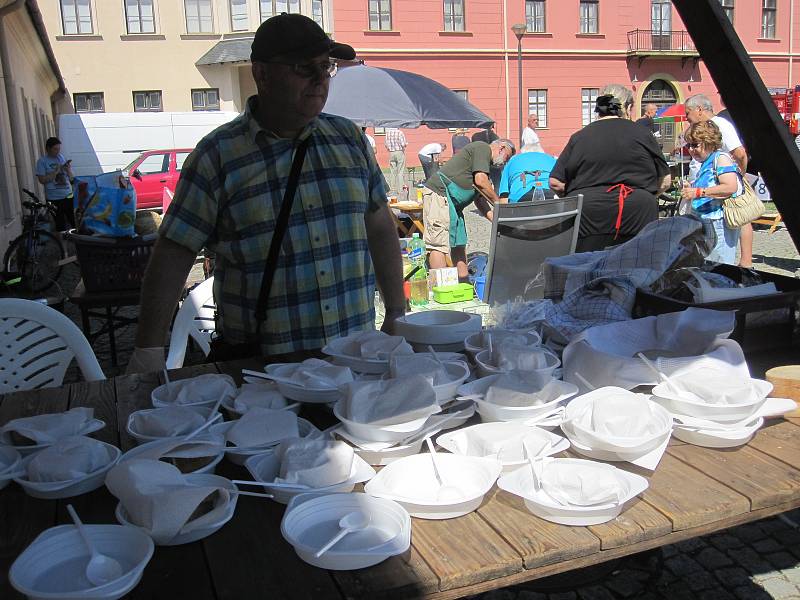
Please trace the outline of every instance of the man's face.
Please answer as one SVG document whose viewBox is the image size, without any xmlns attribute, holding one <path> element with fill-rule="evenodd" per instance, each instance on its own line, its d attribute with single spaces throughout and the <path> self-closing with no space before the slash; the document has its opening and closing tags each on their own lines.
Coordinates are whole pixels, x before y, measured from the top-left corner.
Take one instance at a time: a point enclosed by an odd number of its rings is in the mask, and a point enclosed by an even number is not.
<svg viewBox="0 0 800 600">
<path fill-rule="evenodd" d="M 528 126 L 532 128 L 538 127 L 538 116 L 536 115 L 529 115 L 528 120 Z"/>
<path fill-rule="evenodd" d="M 511 157 L 513 155 L 511 151 L 507 146 L 503 145 L 495 145 L 493 150 L 492 163 L 496 167 L 504 165 Z"/>
<path fill-rule="evenodd" d="M 55 157 L 59 155 L 61 150 L 61 144 L 56 144 L 52 146 L 47 150 L 47 155 L 51 157 Z"/>
<path fill-rule="evenodd" d="M 651 118 L 655 117 L 657 110 L 657 109 L 655 105 L 648 105 L 646 108 L 645 112 L 646 116 L 650 117 Z"/>
<path fill-rule="evenodd" d="M 693 108 L 686 108 L 685 113 L 687 121 L 691 124 L 706 121 L 711 117 L 703 108 L 698 106 Z"/>
<path fill-rule="evenodd" d="M 329 55 L 325 53 L 308 60 L 296 60 L 288 59 L 267 63 L 254 63 L 253 74 L 259 93 L 259 97 L 264 99 L 269 109 L 279 116 L 309 122 L 320 114 L 328 96 L 330 81 L 328 66 L 330 62 Z"/>
</svg>

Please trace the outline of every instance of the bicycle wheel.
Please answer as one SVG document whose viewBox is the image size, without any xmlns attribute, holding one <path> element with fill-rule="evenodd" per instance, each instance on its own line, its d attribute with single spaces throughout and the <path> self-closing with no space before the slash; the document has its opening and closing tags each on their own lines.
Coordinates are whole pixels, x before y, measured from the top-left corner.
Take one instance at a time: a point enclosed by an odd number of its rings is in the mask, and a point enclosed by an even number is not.
<svg viewBox="0 0 800 600">
<path fill-rule="evenodd" d="M 52 285 L 59 277 L 62 267 L 60 262 L 64 257 L 64 251 L 62 245 L 54 235 L 46 231 L 38 230 L 33 230 L 23 234 L 13 241 L 5 255 L 4 264 L 7 273 L 18 274 L 22 279 L 21 286 L 31 292 L 43 291 Z"/>
</svg>

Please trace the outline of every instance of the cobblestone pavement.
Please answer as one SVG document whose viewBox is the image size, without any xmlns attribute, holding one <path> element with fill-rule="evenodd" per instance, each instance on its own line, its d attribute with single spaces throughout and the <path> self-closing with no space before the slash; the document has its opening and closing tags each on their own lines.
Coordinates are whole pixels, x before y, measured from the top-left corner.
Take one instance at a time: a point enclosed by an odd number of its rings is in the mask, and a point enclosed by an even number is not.
<svg viewBox="0 0 800 600">
<path fill-rule="evenodd" d="M 730 529 L 721 533 L 679 543 L 657 550 L 629 557 L 616 563 L 610 573 L 598 574 L 571 572 L 567 579 L 556 577 L 480 595 L 480 600 L 615 600 L 619 599 L 712 600 L 800 600 L 800 509 L 783 515 Z M 790 276 L 800 275 L 800 258 L 786 229 L 782 228 L 771 235 L 761 229 L 755 232 L 754 251 L 756 268 Z M 92 345 L 107 377 L 123 372 L 133 346 L 135 330 L 129 326 L 117 331 L 118 367 L 111 367 L 107 337 L 103 336 Z M 470 242 L 468 251 L 489 251 L 490 224 L 475 212 L 468 212 L 466 218 Z M 65 267 L 60 283 L 67 296 L 79 279 L 78 268 L 75 264 Z M 202 265 L 198 262 L 190 275 L 190 282 L 202 281 Z M 79 310 L 67 303 L 65 312 L 80 326 Z M 203 361 L 196 352 L 187 356 L 187 364 Z M 76 369 L 71 369 L 66 381 L 81 380 Z M 138 309 L 130 308 L 119 311 L 128 316 L 136 316 Z M 581 578 L 588 582 L 580 586 L 575 583 Z"/>
</svg>

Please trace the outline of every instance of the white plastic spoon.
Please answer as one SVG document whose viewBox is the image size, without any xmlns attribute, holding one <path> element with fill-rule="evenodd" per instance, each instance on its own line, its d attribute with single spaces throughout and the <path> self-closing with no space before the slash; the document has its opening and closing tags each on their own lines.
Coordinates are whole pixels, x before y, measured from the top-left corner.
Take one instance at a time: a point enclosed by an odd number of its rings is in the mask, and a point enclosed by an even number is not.
<svg viewBox="0 0 800 600">
<path fill-rule="evenodd" d="M 434 471 L 437 480 L 440 486 L 437 495 L 437 500 L 457 500 L 464 497 L 463 491 L 459 488 L 445 483 L 441 473 L 441 466 L 438 462 L 437 453 L 430 437 L 426 437 L 425 442 L 430 453 Z"/>
<path fill-rule="evenodd" d="M 67 510 L 85 544 L 89 550 L 91 555 L 85 570 L 86 577 L 94 586 L 100 586 L 120 578 L 124 572 L 123 568 L 118 561 L 111 557 L 103 554 L 98 551 L 89 537 L 82 522 L 71 504 L 67 504 Z"/>
<path fill-rule="evenodd" d="M 232 491 L 229 493 L 237 495 L 256 497 L 270 499 L 274 499 L 274 495 L 270 494 L 251 492 L 238 490 L 236 491 Z"/>
<path fill-rule="evenodd" d="M 530 448 L 526 440 L 523 440 L 522 443 L 524 452 L 531 468 L 534 491 L 538 491 L 542 489 L 542 482 L 536 467 L 537 460 L 537 456 Z"/>
<path fill-rule="evenodd" d="M 427 348 L 429 352 L 440 367 L 445 368 L 446 366 L 444 362 L 439 358 L 435 350 L 432 345 L 428 345 Z"/>
<path fill-rule="evenodd" d="M 315 553 L 315 557 L 318 558 L 332 547 L 348 534 L 366 529 L 369 525 L 371 521 L 370 515 L 361 511 L 353 511 L 342 517 L 339 522 L 339 532 L 332 538 L 319 550 Z"/>
<path fill-rule="evenodd" d="M 597 388 L 586 380 L 580 373 L 576 372 L 575 371 L 574 376 L 584 387 L 586 387 L 589 391 L 593 391 Z"/>
<path fill-rule="evenodd" d="M 303 484 L 282 483 L 272 482 L 263 482 L 243 480 L 232 480 L 232 483 L 239 485 L 252 485 L 256 486 L 277 488 L 286 489 L 312 489 L 311 487 Z"/>
<path fill-rule="evenodd" d="M 208 428 L 212 424 L 222 418 L 222 413 L 215 413 L 217 414 L 206 420 L 204 424 L 200 426 L 190 433 L 184 437 L 184 441 L 187 441 L 193 438 L 201 432 Z"/>
<path fill-rule="evenodd" d="M 262 371 L 256 371 L 248 369 L 242 369 L 242 374 L 247 375 L 261 379 L 272 380 L 272 377 L 268 375 Z"/>
<path fill-rule="evenodd" d="M 683 428 L 687 428 L 703 430 L 734 431 L 746 428 L 754 423 L 761 417 L 757 414 L 735 422 L 727 423 L 720 423 L 715 421 L 684 415 L 673 414 L 673 418 L 677 425 Z"/>
<path fill-rule="evenodd" d="M 660 378 L 667 383 L 670 388 L 672 388 L 673 392 L 679 394 L 684 391 L 671 379 L 665 374 L 658 369 L 653 362 L 648 359 L 642 352 L 638 352 L 637 355 L 644 363 L 649 368 Z"/>
</svg>

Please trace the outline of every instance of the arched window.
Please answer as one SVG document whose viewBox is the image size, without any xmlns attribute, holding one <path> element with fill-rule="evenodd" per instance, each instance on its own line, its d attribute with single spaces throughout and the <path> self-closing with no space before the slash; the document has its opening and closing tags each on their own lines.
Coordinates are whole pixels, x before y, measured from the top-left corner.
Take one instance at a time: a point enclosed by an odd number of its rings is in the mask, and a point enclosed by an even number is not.
<svg viewBox="0 0 800 600">
<path fill-rule="evenodd" d="M 670 83 L 662 79 L 656 79 L 649 83 L 644 92 L 641 102 L 641 113 L 644 114 L 644 109 L 647 104 L 654 104 L 659 108 L 666 107 L 675 104 L 677 101 L 675 90 Z M 664 151 L 670 152 L 674 146 L 676 133 L 675 124 L 671 122 L 658 123 L 660 134 L 660 142 Z"/>
</svg>

